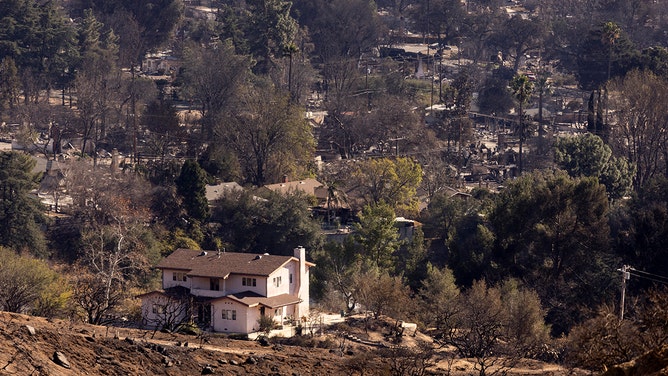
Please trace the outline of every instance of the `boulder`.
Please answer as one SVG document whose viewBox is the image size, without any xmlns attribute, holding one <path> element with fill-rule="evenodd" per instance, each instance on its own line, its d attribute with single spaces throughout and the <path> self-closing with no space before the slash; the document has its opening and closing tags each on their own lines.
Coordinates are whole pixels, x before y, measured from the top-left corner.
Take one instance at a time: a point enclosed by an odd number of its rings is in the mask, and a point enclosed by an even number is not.
<svg viewBox="0 0 668 376">
<path fill-rule="evenodd" d="M 36 332 L 35 328 L 29 325 L 25 325 L 26 329 L 27 329 L 29 334 L 32 336 L 33 336 L 37 333 Z"/>
<path fill-rule="evenodd" d="M 53 355 L 53 361 L 57 364 L 65 368 L 70 369 L 71 365 L 67 358 L 63 353 L 59 351 L 55 351 Z"/>
</svg>

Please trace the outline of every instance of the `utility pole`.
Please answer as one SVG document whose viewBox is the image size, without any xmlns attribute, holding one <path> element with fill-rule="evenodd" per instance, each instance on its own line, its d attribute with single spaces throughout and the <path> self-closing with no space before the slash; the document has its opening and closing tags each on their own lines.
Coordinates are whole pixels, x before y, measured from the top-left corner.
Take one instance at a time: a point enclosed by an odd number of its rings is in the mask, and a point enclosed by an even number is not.
<svg viewBox="0 0 668 376">
<path fill-rule="evenodd" d="M 624 317 L 625 303 L 625 297 L 626 281 L 630 279 L 630 274 L 629 270 L 633 268 L 627 265 L 622 265 L 621 269 L 617 269 L 617 270 L 622 272 L 621 298 L 620 307 L 620 321 L 622 321 Z"/>
</svg>

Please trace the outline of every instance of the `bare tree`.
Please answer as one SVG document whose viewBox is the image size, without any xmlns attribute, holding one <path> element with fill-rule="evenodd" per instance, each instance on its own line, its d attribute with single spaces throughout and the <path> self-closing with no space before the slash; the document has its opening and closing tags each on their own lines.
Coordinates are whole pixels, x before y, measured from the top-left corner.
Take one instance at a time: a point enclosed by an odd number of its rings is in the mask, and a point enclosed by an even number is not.
<svg viewBox="0 0 668 376">
<path fill-rule="evenodd" d="M 615 108 L 616 126 L 611 128 L 610 142 L 613 146 L 613 151 L 626 156 L 629 161 L 637 167 L 633 185 L 636 190 L 642 187 L 653 178 L 662 174 L 668 177 L 668 132 L 666 132 L 668 121 L 664 105 L 668 97 L 668 80 L 659 77 L 649 72 L 639 72 L 635 71 L 630 73 L 622 79 L 615 80 L 610 86 L 610 94 L 611 108 Z"/>
<path fill-rule="evenodd" d="M 177 332 L 190 322 L 194 301 L 188 290 L 181 287 L 173 287 L 175 288 L 166 289 L 165 293 L 155 300 L 152 306 L 147 308 L 152 311 L 150 315 L 147 311 L 143 315 L 146 321 L 143 323 L 154 328 L 153 336 L 157 330 L 164 330 L 170 332 Z"/>
</svg>

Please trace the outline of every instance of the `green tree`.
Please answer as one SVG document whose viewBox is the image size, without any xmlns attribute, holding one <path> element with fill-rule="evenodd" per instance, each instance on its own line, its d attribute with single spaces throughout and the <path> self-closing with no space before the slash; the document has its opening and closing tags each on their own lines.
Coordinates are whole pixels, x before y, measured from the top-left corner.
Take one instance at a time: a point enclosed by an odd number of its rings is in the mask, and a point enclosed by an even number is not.
<svg viewBox="0 0 668 376">
<path fill-rule="evenodd" d="M 428 263 L 427 270 L 427 277 L 422 282 L 423 285 L 419 291 L 420 302 L 422 305 L 421 314 L 421 318 L 426 326 L 433 327 L 438 331 L 445 329 L 449 325 L 450 321 L 460 308 L 458 305 L 458 298 L 460 291 L 455 283 L 455 279 L 451 269 L 446 268 L 440 269 Z"/>
<path fill-rule="evenodd" d="M 402 242 L 399 239 L 399 233 L 395 225 L 396 216 L 391 206 L 381 201 L 376 205 L 369 204 L 364 207 L 360 216 L 360 222 L 355 224 L 356 232 L 354 236 L 356 241 L 361 245 L 361 257 L 367 265 L 384 270 L 390 269 L 395 266 L 396 254 Z"/>
<path fill-rule="evenodd" d="M 26 256 L 21 256 L 14 251 L 0 246 L 0 289 L 0 309 L 4 311 L 20 313 L 32 313 L 38 308 L 40 299 L 45 296 L 45 292 L 58 277 L 57 273 L 50 269 L 46 262 Z"/>
<path fill-rule="evenodd" d="M 11 109 L 19 103 L 19 91 L 20 84 L 17 67 L 14 60 L 10 57 L 4 57 L 0 63 L 0 109 L 10 108 Z"/>
<path fill-rule="evenodd" d="M 281 0 L 252 0 L 247 1 L 248 9 L 248 14 L 246 34 L 249 42 L 250 51 L 257 60 L 257 71 L 261 74 L 265 74 L 269 73 L 272 66 L 272 60 L 281 57 L 285 48 L 289 46 L 294 42 L 298 29 L 298 24 L 292 17 L 290 12 L 293 2 Z"/>
<path fill-rule="evenodd" d="M 316 249 L 312 254 L 313 260 L 319 267 L 313 270 L 312 295 L 317 301 L 325 302 L 334 309 L 344 309 L 349 313 L 353 311 L 357 305 L 357 285 L 354 283 L 356 275 L 360 273 L 361 266 L 359 260 L 359 253 L 356 244 L 348 238 L 344 243 L 327 242 L 321 249 Z"/>
<path fill-rule="evenodd" d="M 510 87 L 515 98 L 518 104 L 518 113 L 519 125 L 518 129 L 519 141 L 519 173 L 522 174 L 523 170 L 523 145 L 526 140 L 526 133 L 524 121 L 524 114 L 523 107 L 530 98 L 533 91 L 533 84 L 525 74 L 516 74 L 513 78 L 510 84 Z"/>
<path fill-rule="evenodd" d="M 169 41 L 183 16 L 184 8 L 182 0 L 155 0 L 139 2 L 130 0 L 79 0 L 78 9 L 92 9 L 97 17 L 116 31 L 120 35 L 122 50 L 121 55 L 127 57 L 125 63 L 136 65 L 141 57 L 147 52 L 155 49 Z"/>
<path fill-rule="evenodd" d="M 554 335 L 565 332 L 575 323 L 581 320 L 579 306 L 596 306 L 610 297 L 612 286 L 609 277 L 613 272 L 616 260 L 609 247 L 608 202 L 604 186 L 600 185 L 595 178 L 571 178 L 563 171 L 535 172 L 513 182 L 498 197 L 489 219 L 496 238 L 493 264 L 500 267 L 499 274 L 522 278 L 528 285 L 536 290 L 548 312 L 548 320 L 552 325 Z"/>
<path fill-rule="evenodd" d="M 406 239 L 398 251 L 395 272 L 396 275 L 403 275 L 406 283 L 412 290 L 417 291 L 421 282 L 427 274 L 428 259 L 428 255 L 426 247 L 424 234 L 420 226 L 414 226 L 412 234 L 410 238 Z"/>
<path fill-rule="evenodd" d="M 416 190 L 422 180 L 422 169 L 418 163 L 409 158 L 399 158 L 393 159 L 385 158 L 364 160 L 359 162 L 347 187 L 360 193 L 366 205 L 376 205 L 383 201 L 392 209 L 402 213 L 413 214 L 417 213 L 417 203 Z"/>
<path fill-rule="evenodd" d="M 25 102 L 37 102 L 43 90 L 49 91 L 58 79 L 62 78 L 65 68 L 72 68 L 76 59 L 75 34 L 71 23 L 67 21 L 62 11 L 55 3 L 49 2 L 42 4 L 32 0 L 2 0 L 0 4 L 0 46 L 0 60 L 7 58 L 14 60 L 19 71 Z"/>
<path fill-rule="evenodd" d="M 362 0 L 340 0 L 328 1 L 320 0 L 314 2 L 310 12 L 302 12 L 301 24 L 306 26 L 310 30 L 311 38 L 315 46 L 315 54 L 320 57 L 323 61 L 328 62 L 344 57 L 359 58 L 365 52 L 376 46 L 378 38 L 382 35 L 382 24 L 379 18 L 375 3 Z M 303 8 L 297 7 L 298 10 Z"/>
<path fill-rule="evenodd" d="M 284 195 L 272 192 L 264 199 L 247 192 L 232 192 L 216 202 L 211 221 L 219 224 L 215 234 L 226 244 L 234 250 L 240 252 L 269 253 L 273 254 L 292 255 L 294 247 L 298 245 L 304 246 L 309 253 L 319 249 L 322 245 L 323 239 L 320 233 L 320 225 L 310 216 L 308 198 L 303 193 L 297 193 Z"/>
<path fill-rule="evenodd" d="M 605 185 L 610 199 L 618 199 L 624 197 L 630 190 L 632 186 L 633 170 L 624 158 L 613 157 L 610 147 L 605 144 L 601 138 L 590 133 L 571 137 L 559 138 L 555 145 L 555 161 L 559 167 L 565 170 L 573 177 L 596 177 L 600 183 Z"/>
<path fill-rule="evenodd" d="M 623 256 L 623 261 L 640 270 L 659 275 L 665 275 L 665 271 L 668 266 L 668 256 L 664 250 L 668 237 L 668 180 L 662 176 L 648 182 L 628 201 L 628 205 L 616 207 L 611 225 L 613 238 L 615 242 L 614 247 L 619 255 Z M 651 286 L 652 282 L 648 280 L 636 279 L 630 287 L 639 290 L 643 290 Z"/>
<path fill-rule="evenodd" d="M 30 156 L 17 152 L 0 152 L 0 222 L 4 225 L 0 226 L 0 245 L 8 247 L 17 251 L 26 251 L 41 258 L 47 256 L 47 250 L 44 235 L 40 227 L 46 220 L 41 206 L 37 198 L 31 194 L 31 190 L 36 189 L 41 176 L 33 172 L 36 162 Z"/>
<path fill-rule="evenodd" d="M 206 197 L 206 174 L 196 161 L 188 159 L 183 164 L 180 175 L 175 181 L 178 193 L 183 199 L 183 205 L 189 217 L 194 220 L 202 223 L 208 219 L 209 215 L 209 210 L 208 201 Z"/>
<path fill-rule="evenodd" d="M 486 78 L 482 88 L 480 89 L 478 102 L 481 112 L 496 115 L 506 114 L 514 106 L 512 94 L 508 89 L 509 79 L 505 77 L 505 73 L 499 72 L 504 69 L 499 68 L 491 75 Z"/>
<path fill-rule="evenodd" d="M 507 19 L 496 34 L 492 36 L 491 43 L 499 47 L 504 54 L 504 58 L 507 56 L 513 58 L 513 71 L 518 72 L 525 55 L 538 49 L 543 44 L 543 38 L 547 31 L 542 21 L 538 18 L 525 18 L 520 15 L 516 15 Z"/>
</svg>

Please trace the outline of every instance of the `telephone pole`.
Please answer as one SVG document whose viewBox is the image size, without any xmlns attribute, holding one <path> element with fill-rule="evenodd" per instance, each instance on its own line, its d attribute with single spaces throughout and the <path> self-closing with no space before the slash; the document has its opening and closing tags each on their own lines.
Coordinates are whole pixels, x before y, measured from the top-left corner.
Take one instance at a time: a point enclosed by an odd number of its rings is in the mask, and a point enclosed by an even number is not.
<svg viewBox="0 0 668 376">
<path fill-rule="evenodd" d="M 617 269 L 617 270 L 622 272 L 621 298 L 620 305 L 620 321 L 622 321 L 624 317 L 625 303 L 625 297 L 626 281 L 630 279 L 630 274 L 629 270 L 633 268 L 627 265 L 622 265 L 621 269 Z"/>
</svg>

